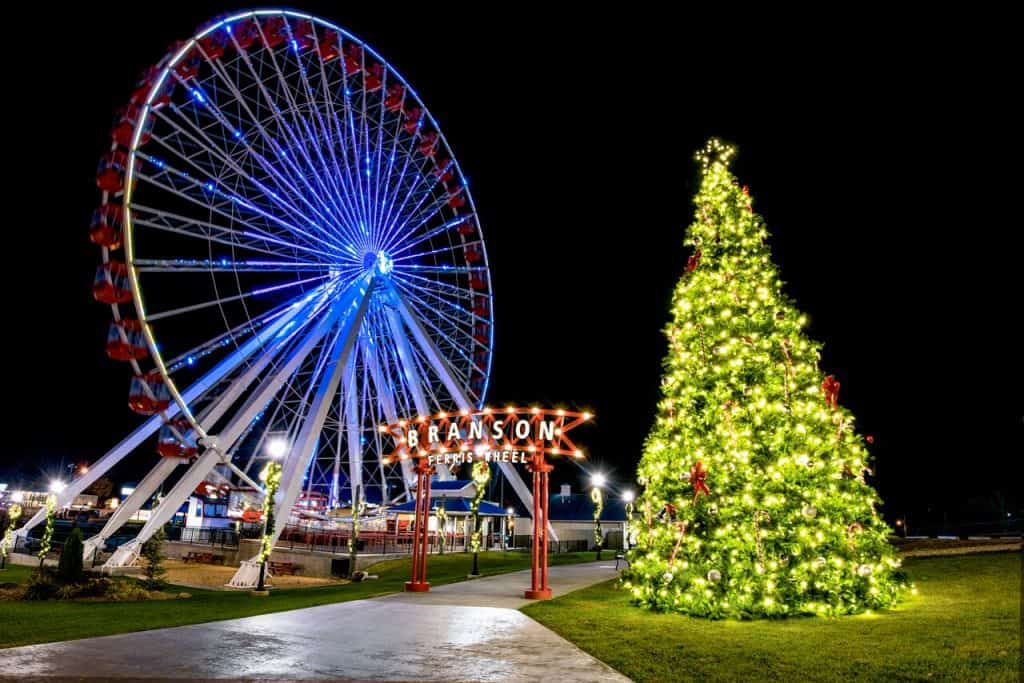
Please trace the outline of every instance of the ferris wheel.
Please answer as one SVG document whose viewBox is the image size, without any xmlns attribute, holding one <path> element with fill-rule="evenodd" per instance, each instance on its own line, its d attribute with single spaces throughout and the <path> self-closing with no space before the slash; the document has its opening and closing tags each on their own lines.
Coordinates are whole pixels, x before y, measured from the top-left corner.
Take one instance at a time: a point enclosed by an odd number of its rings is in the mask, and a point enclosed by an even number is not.
<svg viewBox="0 0 1024 683">
<path fill-rule="evenodd" d="M 487 392 L 493 342 L 493 309 L 487 253 L 468 182 L 438 124 L 411 86 L 374 50 L 334 24 L 306 14 L 278 9 L 241 12 L 210 22 L 148 70 L 114 125 L 112 146 L 100 164 L 96 182 L 103 195 L 89 234 L 102 253 L 92 293 L 113 312 L 105 351 L 131 368 L 128 405 L 149 420 L 65 491 L 72 496 L 156 432 L 160 459 L 87 550 L 91 552 L 166 481 L 178 478 L 135 541 L 120 548 L 107 564 L 129 564 L 146 538 L 166 522 L 195 489 L 215 475 L 254 485 L 272 441 L 285 458 L 278 504 L 288 510 L 301 496 L 325 495 L 332 507 L 370 496 L 386 504 L 408 493 L 410 463 L 384 464 L 378 426 L 408 416 L 480 407 Z M 513 469 L 505 472 L 525 502 L 530 495 Z"/>
</svg>

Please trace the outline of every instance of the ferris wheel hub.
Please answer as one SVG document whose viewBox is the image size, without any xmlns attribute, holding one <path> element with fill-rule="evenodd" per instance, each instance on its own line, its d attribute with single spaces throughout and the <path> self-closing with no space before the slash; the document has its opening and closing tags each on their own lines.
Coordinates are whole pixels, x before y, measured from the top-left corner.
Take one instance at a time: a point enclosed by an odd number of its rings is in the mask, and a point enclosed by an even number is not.
<svg viewBox="0 0 1024 683">
<path fill-rule="evenodd" d="M 366 270 L 370 270 L 372 268 L 376 270 L 376 274 L 385 276 L 391 273 L 394 265 L 391 256 L 385 251 L 381 250 L 376 252 L 366 252 L 363 263 Z"/>
</svg>

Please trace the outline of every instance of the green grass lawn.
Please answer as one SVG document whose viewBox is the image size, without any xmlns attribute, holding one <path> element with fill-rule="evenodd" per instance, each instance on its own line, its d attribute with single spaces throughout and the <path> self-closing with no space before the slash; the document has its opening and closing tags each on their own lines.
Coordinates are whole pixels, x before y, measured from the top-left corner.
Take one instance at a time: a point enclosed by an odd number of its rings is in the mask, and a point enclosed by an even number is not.
<svg viewBox="0 0 1024 683">
<path fill-rule="evenodd" d="M 904 564 L 920 592 L 889 612 L 831 619 L 808 617 L 777 621 L 711 621 L 674 614 L 653 613 L 632 606 L 613 580 L 550 601 L 527 606 L 522 611 L 636 681 L 847 681 L 852 679 L 894 681 L 1018 681 L 1021 674 L 1021 553 L 909 559 Z"/>
<path fill-rule="evenodd" d="M 378 580 L 330 586 L 273 590 L 268 598 L 254 598 L 247 592 L 209 591 L 190 588 L 171 589 L 190 593 L 192 597 L 187 599 L 122 602 L 54 601 L 39 602 L 0 601 L 0 648 L 229 619 L 371 597 L 401 591 L 411 572 L 411 559 L 382 561 L 367 570 L 379 576 Z M 472 564 L 471 554 L 456 553 L 430 557 L 428 563 L 430 584 L 439 585 L 464 580 Z M 485 552 L 480 554 L 479 568 L 482 575 L 492 575 L 530 568 L 529 552 Z M 552 554 L 549 560 L 551 565 L 593 561 L 594 552 Z M 19 566 L 0 573 L 0 583 L 26 581 L 33 568 Z"/>
</svg>

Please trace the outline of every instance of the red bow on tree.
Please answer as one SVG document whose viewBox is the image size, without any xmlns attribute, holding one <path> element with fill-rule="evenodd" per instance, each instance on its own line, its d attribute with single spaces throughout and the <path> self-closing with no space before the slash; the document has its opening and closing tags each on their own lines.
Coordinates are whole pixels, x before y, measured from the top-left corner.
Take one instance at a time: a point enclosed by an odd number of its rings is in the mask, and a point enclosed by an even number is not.
<svg viewBox="0 0 1024 683">
<path fill-rule="evenodd" d="M 702 252 L 698 249 L 694 254 L 689 257 L 687 262 L 686 269 L 687 273 L 694 271 L 699 265 L 702 256 Z"/>
<path fill-rule="evenodd" d="M 694 503 L 701 492 L 706 495 L 710 493 L 709 489 L 705 482 L 708 470 L 702 461 L 698 460 L 691 469 L 690 474 L 690 478 L 695 491 L 694 498 Z"/>
<path fill-rule="evenodd" d="M 822 382 L 822 387 L 825 397 L 826 404 L 832 408 L 837 408 L 838 393 L 840 388 L 840 383 L 835 379 L 834 375 L 827 375 Z"/>
</svg>

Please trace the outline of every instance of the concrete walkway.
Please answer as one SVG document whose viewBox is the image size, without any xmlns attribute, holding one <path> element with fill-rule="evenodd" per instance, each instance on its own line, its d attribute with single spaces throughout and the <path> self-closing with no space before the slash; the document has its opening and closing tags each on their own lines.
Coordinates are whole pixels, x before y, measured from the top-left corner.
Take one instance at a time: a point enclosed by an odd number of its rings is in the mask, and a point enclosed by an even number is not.
<svg viewBox="0 0 1024 683">
<path fill-rule="evenodd" d="M 218 622 L 1 650 L 0 676 L 28 680 L 54 677 L 80 679 L 148 678 L 181 679 L 342 679 L 406 681 L 536 681 L 553 679 L 561 682 L 629 680 L 515 609 L 526 603 L 521 593 L 529 584 L 529 571 L 503 575 L 438 587 L 425 594 L 401 594 Z M 551 567 L 550 580 L 555 596 L 615 577 L 614 561 Z"/>
</svg>

